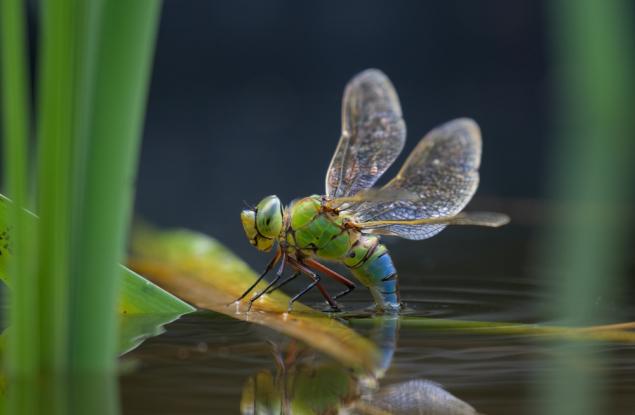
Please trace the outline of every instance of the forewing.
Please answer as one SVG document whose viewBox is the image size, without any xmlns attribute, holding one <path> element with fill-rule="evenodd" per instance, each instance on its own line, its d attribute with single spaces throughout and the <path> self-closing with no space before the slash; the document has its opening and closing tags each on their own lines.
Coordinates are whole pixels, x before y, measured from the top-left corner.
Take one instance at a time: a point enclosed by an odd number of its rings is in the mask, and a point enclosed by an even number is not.
<svg viewBox="0 0 635 415">
<path fill-rule="evenodd" d="M 406 130 L 397 93 L 388 78 L 380 70 L 370 69 L 355 76 L 346 87 L 342 105 L 342 135 L 326 175 L 326 195 L 332 198 L 351 196 L 363 189 L 370 188 L 390 166 L 399 155 L 405 143 Z"/>
<path fill-rule="evenodd" d="M 456 119 L 433 130 L 422 139 L 413 151 L 396 177 L 381 189 L 390 192 L 402 190 L 415 194 L 416 198 L 406 200 L 366 202 L 351 206 L 350 211 L 354 212 L 356 222 L 361 223 L 373 221 L 408 220 L 455 216 L 462 210 L 472 197 L 478 185 L 478 171 L 481 155 L 481 137 L 478 125 L 471 119 Z M 383 225 L 366 231 L 370 232 L 394 235 L 409 239 L 425 239 L 435 235 L 448 225 L 443 223 L 408 225 L 400 224 Z"/>
</svg>

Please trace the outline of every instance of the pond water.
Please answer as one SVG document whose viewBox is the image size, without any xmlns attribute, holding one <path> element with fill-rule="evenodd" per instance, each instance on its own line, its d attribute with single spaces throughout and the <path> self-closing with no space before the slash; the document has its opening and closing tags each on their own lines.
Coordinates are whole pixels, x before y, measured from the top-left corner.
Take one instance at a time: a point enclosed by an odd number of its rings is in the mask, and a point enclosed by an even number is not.
<svg viewBox="0 0 635 415">
<path fill-rule="evenodd" d="M 338 317 L 352 328 L 377 343 L 384 355 L 377 380 L 359 376 L 323 354 L 268 328 L 207 311 L 190 314 L 168 325 L 164 334 L 150 339 L 123 357 L 125 371 L 120 380 L 123 414 L 230 414 L 243 412 L 280 413 L 284 405 L 303 413 L 336 413 L 336 408 L 348 408 L 349 413 L 502 414 L 540 413 L 545 382 L 559 373 L 553 359 L 584 342 L 577 341 L 556 347 L 554 337 L 531 332 L 505 331 L 505 324 L 496 331 L 445 325 L 422 327 L 404 321 L 371 319 L 365 309 L 371 297 L 361 287 L 344 300 L 347 313 Z M 550 296 L 549 284 L 537 279 L 532 264 L 532 233 L 513 229 L 497 233 L 467 232 L 436 238 L 434 243 L 400 243 L 391 247 L 400 271 L 402 296 L 408 307 L 403 317 L 423 316 L 438 321 L 453 320 L 510 323 L 548 323 L 546 305 L 556 300 Z M 576 363 L 580 374 L 594 380 L 603 408 L 617 414 L 635 414 L 635 343 L 624 341 L 598 342 L 589 357 Z M 630 294 L 627 306 L 620 308 L 620 317 L 635 315 L 635 304 Z M 321 307 L 318 296 L 303 299 L 306 304 Z M 598 307 L 612 307 L 599 301 Z"/>
</svg>

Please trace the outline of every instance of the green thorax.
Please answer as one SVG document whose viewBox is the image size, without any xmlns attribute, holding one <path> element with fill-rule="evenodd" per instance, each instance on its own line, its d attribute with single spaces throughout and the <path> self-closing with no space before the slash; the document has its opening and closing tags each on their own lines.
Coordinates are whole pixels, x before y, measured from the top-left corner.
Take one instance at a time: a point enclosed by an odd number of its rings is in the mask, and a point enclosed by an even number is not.
<svg viewBox="0 0 635 415">
<path fill-rule="evenodd" d="M 347 216 L 323 207 L 321 196 L 314 195 L 296 201 L 290 205 L 286 213 L 289 215 L 286 236 L 286 242 L 291 249 L 296 249 L 306 255 L 315 255 L 324 259 L 336 260 L 344 258 L 361 233 L 343 224 L 347 221 Z"/>
</svg>

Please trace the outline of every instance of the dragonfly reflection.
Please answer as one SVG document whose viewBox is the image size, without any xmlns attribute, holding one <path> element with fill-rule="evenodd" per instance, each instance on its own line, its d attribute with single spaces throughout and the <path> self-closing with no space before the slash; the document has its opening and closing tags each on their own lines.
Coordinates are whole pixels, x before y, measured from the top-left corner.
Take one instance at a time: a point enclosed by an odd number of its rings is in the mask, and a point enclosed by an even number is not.
<svg viewBox="0 0 635 415">
<path fill-rule="evenodd" d="M 241 401 L 241 414 L 246 415 L 300 414 L 307 415 L 334 414 L 383 415 L 389 414 L 396 415 L 422 414 L 431 415 L 476 415 L 474 408 L 446 391 L 438 384 L 429 380 L 419 379 L 388 385 L 381 385 L 381 380 L 391 364 L 397 340 L 399 322 L 397 318 L 386 317 L 375 319 L 376 324 L 371 335 L 383 355 L 373 373 L 355 372 L 345 366 L 322 359 L 312 350 L 295 341 L 291 342 L 283 353 L 274 346 L 275 372 L 263 370 L 248 379 L 244 386 Z"/>
</svg>

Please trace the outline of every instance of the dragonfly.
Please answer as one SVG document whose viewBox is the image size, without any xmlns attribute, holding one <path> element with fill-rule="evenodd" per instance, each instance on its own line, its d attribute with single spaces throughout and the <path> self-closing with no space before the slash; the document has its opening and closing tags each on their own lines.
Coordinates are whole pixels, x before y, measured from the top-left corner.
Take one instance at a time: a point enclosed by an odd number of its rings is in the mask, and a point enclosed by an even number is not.
<svg viewBox="0 0 635 415">
<path fill-rule="evenodd" d="M 382 187 L 372 187 L 399 156 L 405 144 L 406 128 L 398 96 L 391 82 L 384 73 L 376 69 L 368 69 L 355 76 L 346 86 L 342 104 L 342 133 L 326 175 L 325 192 L 298 199 L 285 206 L 276 195 L 266 196 L 254 207 L 241 211 L 241 222 L 249 242 L 260 251 L 269 252 L 276 245 L 275 254 L 258 278 L 236 301 L 241 303 L 277 264 L 275 276 L 265 288 L 250 297 L 249 307 L 262 296 L 280 288 L 304 273 L 311 280 L 310 284 L 289 300 L 289 312 L 295 302 L 316 286 L 332 309 L 339 310 L 337 301 L 357 287 L 354 282 L 323 263 L 328 262 L 341 264 L 363 285 L 368 288 L 378 311 L 395 311 L 401 308 L 398 273 L 388 250 L 380 240 L 381 235 L 395 236 L 411 240 L 423 240 L 436 235 L 449 225 L 472 225 L 499 227 L 509 222 L 508 215 L 491 212 L 463 212 L 464 208 L 473 196 L 478 186 L 482 144 L 480 130 L 476 122 L 467 118 L 459 118 L 441 125 L 424 136 L 409 156 L 395 177 Z M 320 281 L 323 275 L 343 284 L 343 291 L 332 297 Z M 282 278 L 288 266 L 294 271 L 290 277 Z"/>
</svg>

